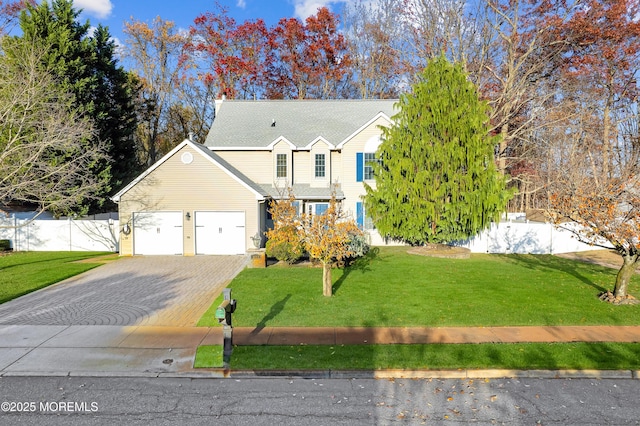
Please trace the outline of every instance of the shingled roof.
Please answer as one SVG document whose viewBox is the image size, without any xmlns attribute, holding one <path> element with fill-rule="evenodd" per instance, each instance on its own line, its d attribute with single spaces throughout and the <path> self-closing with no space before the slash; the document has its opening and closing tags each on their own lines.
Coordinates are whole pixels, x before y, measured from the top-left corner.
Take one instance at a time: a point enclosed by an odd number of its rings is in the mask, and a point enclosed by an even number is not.
<svg viewBox="0 0 640 426">
<path fill-rule="evenodd" d="M 390 118 L 398 111 L 393 109 L 397 100 L 286 100 L 252 101 L 225 100 L 220 105 L 204 145 L 214 149 L 268 149 L 275 142 L 284 138 L 298 149 L 303 149 L 321 138 L 335 147 L 346 141 L 357 131 L 380 115 Z"/>
</svg>

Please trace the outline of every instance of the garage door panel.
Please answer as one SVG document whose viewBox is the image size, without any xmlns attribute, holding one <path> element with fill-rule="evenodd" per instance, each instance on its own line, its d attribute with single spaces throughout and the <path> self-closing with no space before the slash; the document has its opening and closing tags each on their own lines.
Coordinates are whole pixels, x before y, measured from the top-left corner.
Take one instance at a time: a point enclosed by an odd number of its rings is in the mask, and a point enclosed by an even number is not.
<svg viewBox="0 0 640 426">
<path fill-rule="evenodd" d="M 220 255 L 245 254 L 245 212 L 203 211 L 195 211 L 195 224 L 196 254 L 209 255 Z"/>
<path fill-rule="evenodd" d="M 137 212 L 133 214 L 133 231 L 134 255 L 179 255 L 183 254 L 183 237 L 182 212 Z"/>
</svg>

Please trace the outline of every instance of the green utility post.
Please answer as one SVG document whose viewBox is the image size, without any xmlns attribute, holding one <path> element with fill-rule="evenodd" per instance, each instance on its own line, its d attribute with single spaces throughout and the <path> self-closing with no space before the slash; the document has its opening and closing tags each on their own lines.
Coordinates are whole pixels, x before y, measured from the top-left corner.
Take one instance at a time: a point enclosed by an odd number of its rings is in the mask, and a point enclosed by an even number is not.
<svg viewBox="0 0 640 426">
<path fill-rule="evenodd" d="M 225 367 L 229 366 L 231 354 L 233 349 L 232 340 L 232 333 L 233 329 L 232 324 L 232 314 L 236 308 L 236 300 L 231 298 L 231 289 L 225 288 L 223 291 L 224 301 L 216 308 L 215 316 L 219 323 L 223 325 L 223 360 Z"/>
</svg>

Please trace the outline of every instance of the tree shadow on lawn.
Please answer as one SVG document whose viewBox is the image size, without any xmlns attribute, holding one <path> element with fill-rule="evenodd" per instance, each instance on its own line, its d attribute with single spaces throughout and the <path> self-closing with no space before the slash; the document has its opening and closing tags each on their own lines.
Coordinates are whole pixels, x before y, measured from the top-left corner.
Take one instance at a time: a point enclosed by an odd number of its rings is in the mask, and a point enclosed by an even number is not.
<svg viewBox="0 0 640 426">
<path fill-rule="evenodd" d="M 79 256 L 72 258 L 70 257 L 67 252 L 63 252 L 59 255 L 54 254 L 44 258 L 34 258 L 27 261 L 20 261 L 19 263 L 4 265 L 0 266 L 0 271 L 11 270 L 11 269 L 23 267 L 27 265 L 32 265 L 46 263 L 53 263 L 55 264 L 61 260 L 67 259 L 67 261 L 62 263 L 67 264 L 72 263 L 83 260 L 85 261 L 96 256 L 94 255 Z M 24 252 L 13 252 L 6 258 L 8 262 L 12 260 L 10 256 L 16 256 L 14 255 L 22 256 Z M 28 255 L 20 258 L 21 260 L 27 258 Z M 101 262 L 96 262 L 97 264 Z"/>
<path fill-rule="evenodd" d="M 572 275 L 587 285 L 592 287 L 600 292 L 606 291 L 607 289 L 596 283 L 586 276 L 580 271 L 587 269 L 591 269 L 595 272 L 610 272 L 609 268 L 566 259 L 550 255 L 517 255 L 495 254 L 494 256 L 511 263 L 531 269 L 541 271 L 545 269 L 552 269 Z"/>
<path fill-rule="evenodd" d="M 256 324 L 256 328 L 249 334 L 254 335 L 260 333 L 266 326 L 267 322 L 273 319 L 282 312 L 287 302 L 291 298 L 292 294 L 287 294 L 283 299 L 273 304 L 269 312 Z"/>
<path fill-rule="evenodd" d="M 355 259 L 350 265 L 343 268 L 343 273 L 341 277 L 339 277 L 333 285 L 333 294 L 336 294 L 349 275 L 354 271 L 359 271 L 364 274 L 371 271 L 370 264 L 375 260 L 379 259 L 380 250 L 376 247 L 372 247 L 365 256 Z"/>
<path fill-rule="evenodd" d="M 503 367 L 522 370 L 526 369 L 537 370 L 553 370 L 568 369 L 572 370 L 595 369 L 613 370 L 622 369 L 635 369 L 638 365 L 638 346 L 633 344 L 620 346 L 615 343 L 597 342 L 558 342 L 545 344 L 513 344 L 483 345 L 486 350 L 485 355 L 494 367 Z M 501 350 L 501 345 L 513 345 L 520 350 L 515 353 L 508 354 Z"/>
</svg>

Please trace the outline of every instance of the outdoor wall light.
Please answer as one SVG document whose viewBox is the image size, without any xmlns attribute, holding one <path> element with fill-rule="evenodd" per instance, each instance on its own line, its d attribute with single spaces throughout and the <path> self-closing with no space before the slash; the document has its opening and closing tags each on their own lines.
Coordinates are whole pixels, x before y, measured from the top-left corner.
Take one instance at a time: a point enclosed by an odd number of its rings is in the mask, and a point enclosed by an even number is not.
<svg viewBox="0 0 640 426">
<path fill-rule="evenodd" d="M 261 240 L 260 234 L 257 231 L 256 234 L 253 236 L 251 238 L 256 249 L 259 248 L 260 248 Z"/>
<path fill-rule="evenodd" d="M 191 218 L 191 216 L 189 212 L 187 212 L 186 215 L 186 219 L 189 221 Z"/>
</svg>

